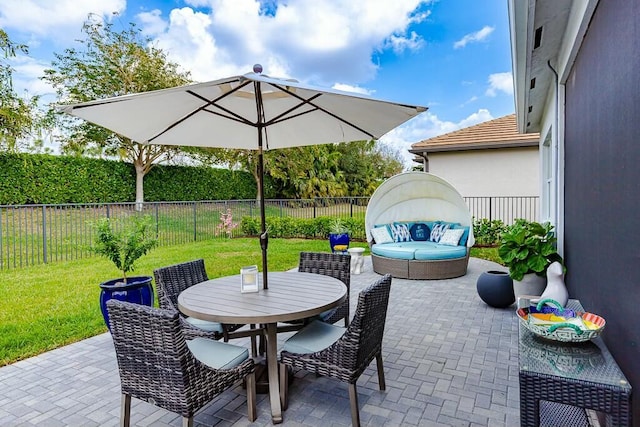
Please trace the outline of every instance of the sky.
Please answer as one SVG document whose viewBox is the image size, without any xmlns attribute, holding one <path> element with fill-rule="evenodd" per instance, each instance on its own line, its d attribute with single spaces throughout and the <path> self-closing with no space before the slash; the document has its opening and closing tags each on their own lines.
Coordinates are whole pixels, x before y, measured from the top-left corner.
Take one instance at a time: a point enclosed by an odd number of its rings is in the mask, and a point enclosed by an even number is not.
<svg viewBox="0 0 640 427">
<path fill-rule="evenodd" d="M 274 77 L 292 78 L 312 85 L 362 93 L 379 99 L 428 107 L 427 111 L 387 134 L 380 140 L 400 151 L 407 166 L 411 165 L 410 144 L 514 112 L 507 0 L 153 0 L 1 0 L 0 5 L 0 28 L 5 30 L 13 42 L 27 44 L 30 53 L 11 59 L 14 70 L 14 89 L 21 94 L 42 96 L 44 100 L 55 101 L 54 91 L 40 78 L 49 67 L 54 54 L 78 46 L 77 39 L 85 39 L 80 29 L 90 14 L 112 22 L 116 31 L 127 28 L 132 21 L 161 49 L 196 81 L 200 82 L 251 72 L 254 63 L 262 64 L 264 74 Z"/>
</svg>

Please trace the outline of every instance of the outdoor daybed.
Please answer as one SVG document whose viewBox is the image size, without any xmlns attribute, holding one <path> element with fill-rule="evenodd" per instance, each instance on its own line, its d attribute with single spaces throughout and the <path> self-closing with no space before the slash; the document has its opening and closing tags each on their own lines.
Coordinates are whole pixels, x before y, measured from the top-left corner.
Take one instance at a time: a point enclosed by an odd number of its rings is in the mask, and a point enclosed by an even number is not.
<svg viewBox="0 0 640 427">
<path fill-rule="evenodd" d="M 470 248 L 474 243 L 472 218 L 465 201 L 453 186 L 438 176 L 422 172 L 409 172 L 393 176 L 380 185 L 371 197 L 366 211 L 365 222 L 367 240 L 371 249 L 373 268 L 376 273 L 383 274 L 389 273 L 394 277 L 412 279 L 442 279 L 462 276 L 466 274 Z"/>
</svg>

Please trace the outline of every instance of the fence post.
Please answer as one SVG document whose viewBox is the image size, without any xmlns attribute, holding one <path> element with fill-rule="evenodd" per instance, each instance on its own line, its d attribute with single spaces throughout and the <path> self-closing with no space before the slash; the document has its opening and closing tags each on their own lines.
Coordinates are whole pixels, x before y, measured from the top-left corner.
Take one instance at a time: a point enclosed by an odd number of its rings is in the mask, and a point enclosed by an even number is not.
<svg viewBox="0 0 640 427">
<path fill-rule="evenodd" d="M 194 231 L 193 240 L 196 241 L 197 237 L 197 209 L 196 211 L 197 206 L 197 202 L 194 201 L 193 206 L 193 215 L 194 227 Z"/>
<path fill-rule="evenodd" d="M 351 198 L 349 199 L 350 207 L 350 217 L 353 218 L 353 198 Z"/>
<path fill-rule="evenodd" d="M 492 221 L 492 204 L 493 196 L 490 196 L 489 199 L 489 221 Z"/>
<path fill-rule="evenodd" d="M 156 223 L 156 238 L 160 237 L 159 236 L 159 207 L 158 209 L 159 204 L 158 202 L 154 202 L 155 211 Z"/>
<path fill-rule="evenodd" d="M 316 212 L 317 198 L 314 198 L 313 201 L 313 218 L 315 219 L 317 217 Z"/>
<path fill-rule="evenodd" d="M 47 229 L 46 224 L 46 205 L 42 205 L 42 222 L 43 244 L 43 260 L 46 265 L 47 262 L 47 238 L 46 233 Z"/>
</svg>

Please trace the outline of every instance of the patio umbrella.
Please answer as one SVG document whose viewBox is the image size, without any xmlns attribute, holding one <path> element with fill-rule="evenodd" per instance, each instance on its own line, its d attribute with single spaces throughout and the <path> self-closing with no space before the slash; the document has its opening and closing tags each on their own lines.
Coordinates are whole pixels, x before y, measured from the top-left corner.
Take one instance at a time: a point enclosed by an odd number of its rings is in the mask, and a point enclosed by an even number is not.
<svg viewBox="0 0 640 427">
<path fill-rule="evenodd" d="M 60 110 L 106 128 L 141 144 L 211 147 L 258 151 L 258 196 L 260 201 L 263 286 L 267 290 L 267 255 L 268 237 L 266 229 L 263 182 L 263 151 L 298 146 L 376 139 L 420 113 L 426 111 L 426 107 L 407 105 L 379 100 L 365 96 L 305 85 L 293 80 L 276 79 L 261 74 L 263 68 L 257 63 L 252 73 L 208 82 L 69 105 L 59 106 Z"/>
</svg>

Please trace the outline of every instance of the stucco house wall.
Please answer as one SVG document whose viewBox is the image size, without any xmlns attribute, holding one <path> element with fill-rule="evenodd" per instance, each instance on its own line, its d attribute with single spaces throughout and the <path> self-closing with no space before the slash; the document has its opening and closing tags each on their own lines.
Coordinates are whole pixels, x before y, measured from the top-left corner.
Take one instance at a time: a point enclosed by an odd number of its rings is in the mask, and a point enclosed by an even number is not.
<svg viewBox="0 0 640 427">
<path fill-rule="evenodd" d="M 537 146 L 518 148 L 490 149 L 483 150 L 440 152 L 429 154 L 429 172 L 442 177 L 450 183 L 465 197 L 502 196 L 539 196 L 539 159 Z"/>
<path fill-rule="evenodd" d="M 516 114 L 511 114 L 412 144 L 410 152 L 416 156 L 415 161 L 422 164 L 425 171 L 440 176 L 449 182 L 465 197 L 497 197 L 522 196 L 536 198 L 539 194 L 540 172 L 538 150 L 538 134 L 519 134 L 516 124 Z M 533 215 L 537 217 L 537 211 Z"/>
</svg>

